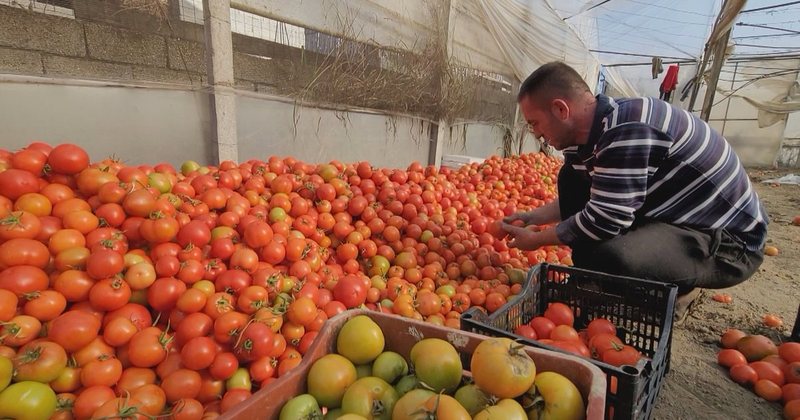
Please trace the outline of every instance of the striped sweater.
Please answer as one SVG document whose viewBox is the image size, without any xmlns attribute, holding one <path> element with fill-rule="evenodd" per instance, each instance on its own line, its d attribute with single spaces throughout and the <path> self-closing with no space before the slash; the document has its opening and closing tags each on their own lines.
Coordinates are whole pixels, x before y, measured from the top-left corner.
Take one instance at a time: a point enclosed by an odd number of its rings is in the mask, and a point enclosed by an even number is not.
<svg viewBox="0 0 800 420">
<path fill-rule="evenodd" d="M 697 229 L 724 229 L 744 241 L 749 250 L 756 251 L 764 247 L 768 218 L 743 167 L 728 142 L 705 122 L 686 111 L 654 98 L 613 99 L 599 94 L 595 119 L 587 144 L 564 149 L 566 170 L 575 170 L 591 178 L 590 197 L 585 209 L 557 225 L 557 235 L 563 243 L 570 244 L 579 241 L 597 241 L 611 238 L 630 228 L 635 220 L 649 219 Z"/>
</svg>

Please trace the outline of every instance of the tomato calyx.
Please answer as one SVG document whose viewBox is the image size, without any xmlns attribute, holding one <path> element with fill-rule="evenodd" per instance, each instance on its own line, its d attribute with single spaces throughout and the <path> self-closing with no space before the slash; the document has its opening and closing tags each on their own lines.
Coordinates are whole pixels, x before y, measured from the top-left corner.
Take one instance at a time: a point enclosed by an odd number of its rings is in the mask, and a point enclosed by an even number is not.
<svg viewBox="0 0 800 420">
<path fill-rule="evenodd" d="M 0 226 L 6 227 L 6 230 L 11 230 L 17 228 L 24 228 L 22 223 L 22 219 L 23 213 L 21 212 L 12 212 L 4 218 L 0 219 Z"/>
<path fill-rule="evenodd" d="M 72 411 L 74 406 L 74 399 L 70 398 L 66 398 L 62 396 L 57 396 L 56 411 Z"/>
<path fill-rule="evenodd" d="M 112 416 L 98 417 L 97 420 L 128 419 L 139 418 L 137 417 L 143 416 L 149 419 L 156 419 L 160 417 L 166 417 L 164 416 L 154 416 L 148 415 L 142 411 L 138 406 L 134 405 L 129 405 L 129 397 L 127 397 L 123 403 L 122 400 L 116 408 L 117 411 L 115 415 Z"/>
<path fill-rule="evenodd" d="M 372 405 L 372 409 L 371 413 L 373 417 L 379 417 L 383 415 L 387 408 L 386 407 L 383 401 L 379 399 L 374 399 Z"/>
<path fill-rule="evenodd" d="M 40 291 L 35 291 L 31 292 L 25 293 L 21 296 L 27 301 L 31 301 L 39 298 L 41 294 Z"/>
<path fill-rule="evenodd" d="M 0 335 L 0 343 L 2 343 L 5 338 L 10 337 L 16 338 L 20 335 L 22 328 L 17 324 L 13 322 L 0 322 L 0 325 L 8 333 Z"/>
<path fill-rule="evenodd" d="M 114 277 L 110 284 L 110 287 L 115 290 L 118 290 L 123 287 L 124 283 L 124 281 L 120 275 L 118 273 L 118 275 Z"/>
<path fill-rule="evenodd" d="M 151 220 L 156 220 L 161 219 L 166 217 L 164 213 L 162 211 L 158 210 L 151 212 L 148 217 Z"/>
<path fill-rule="evenodd" d="M 36 346 L 25 350 L 27 351 L 23 353 L 17 355 L 16 359 L 19 364 L 27 364 L 36 362 L 41 356 L 42 350 L 42 346 Z"/>
</svg>

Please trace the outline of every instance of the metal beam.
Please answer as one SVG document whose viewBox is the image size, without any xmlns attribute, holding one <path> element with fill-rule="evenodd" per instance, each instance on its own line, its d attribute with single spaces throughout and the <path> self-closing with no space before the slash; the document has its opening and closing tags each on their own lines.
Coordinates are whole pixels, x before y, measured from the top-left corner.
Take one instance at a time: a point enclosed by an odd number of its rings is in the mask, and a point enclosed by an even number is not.
<svg viewBox="0 0 800 420">
<path fill-rule="evenodd" d="M 725 62 L 725 54 L 731 31 L 729 28 L 725 33 L 717 42 L 714 48 L 714 60 L 711 71 L 711 77 L 708 83 L 703 104 L 700 117 L 705 121 L 708 121 L 714 102 L 714 98 L 721 70 Z"/>
</svg>

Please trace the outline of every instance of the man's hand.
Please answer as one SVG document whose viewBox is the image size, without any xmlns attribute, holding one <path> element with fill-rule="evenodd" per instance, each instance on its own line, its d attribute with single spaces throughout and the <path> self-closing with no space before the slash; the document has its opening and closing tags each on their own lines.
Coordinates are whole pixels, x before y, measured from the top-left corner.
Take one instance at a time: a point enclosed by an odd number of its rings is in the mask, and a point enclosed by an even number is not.
<svg viewBox="0 0 800 420">
<path fill-rule="evenodd" d="M 500 226 L 514 238 L 510 241 L 508 245 L 522 250 L 529 251 L 535 250 L 543 246 L 550 245 L 560 245 L 561 241 L 557 238 L 555 227 L 550 227 L 540 232 L 535 232 L 525 228 L 512 225 L 503 222 Z"/>
<path fill-rule="evenodd" d="M 539 224 L 535 222 L 537 218 L 536 209 L 528 212 L 519 212 L 512 214 L 508 216 L 503 219 L 504 224 L 510 224 L 516 221 L 521 221 L 523 224 L 523 226 L 534 224 Z"/>
</svg>

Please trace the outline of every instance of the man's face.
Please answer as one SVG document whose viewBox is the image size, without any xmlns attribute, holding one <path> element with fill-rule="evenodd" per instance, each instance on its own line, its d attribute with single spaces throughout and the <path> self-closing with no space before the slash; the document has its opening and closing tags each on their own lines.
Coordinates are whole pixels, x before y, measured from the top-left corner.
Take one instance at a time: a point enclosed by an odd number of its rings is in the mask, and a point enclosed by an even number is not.
<svg viewBox="0 0 800 420">
<path fill-rule="evenodd" d="M 572 121 L 571 121 L 569 108 L 565 101 L 559 99 L 555 99 L 546 103 L 542 103 L 532 100 L 530 96 L 525 96 L 519 101 L 520 109 L 528 124 L 531 131 L 537 138 L 541 137 L 548 144 L 558 150 L 562 150 L 575 144 L 575 139 Z"/>
</svg>

